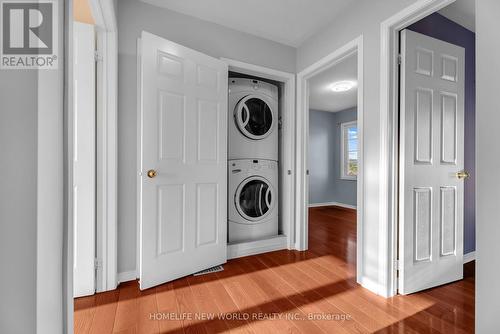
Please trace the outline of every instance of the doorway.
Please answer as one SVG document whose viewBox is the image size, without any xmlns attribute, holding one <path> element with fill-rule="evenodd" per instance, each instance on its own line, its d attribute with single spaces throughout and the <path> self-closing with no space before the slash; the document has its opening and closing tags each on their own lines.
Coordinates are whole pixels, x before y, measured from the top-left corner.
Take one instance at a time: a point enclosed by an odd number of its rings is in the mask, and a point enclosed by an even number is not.
<svg viewBox="0 0 500 334">
<path fill-rule="evenodd" d="M 72 250 L 70 271 L 75 296 L 87 295 L 115 289 L 117 285 L 116 214 L 116 165 L 117 161 L 116 140 L 117 75 L 116 68 L 117 51 L 116 16 L 112 3 L 99 4 L 97 0 L 80 0 L 75 2 L 72 15 L 72 51 L 69 85 L 73 96 L 68 117 L 68 163 L 70 170 L 68 196 L 68 219 L 73 220 L 75 227 L 73 231 L 70 246 Z"/>
<path fill-rule="evenodd" d="M 296 249 L 303 250 L 308 249 L 311 218 L 316 216 L 317 211 L 325 211 L 326 215 L 341 216 L 345 213 L 352 216 L 351 223 L 355 225 L 352 231 L 357 240 L 362 240 L 363 228 L 363 84 L 362 37 L 359 37 L 297 74 L 297 106 L 298 110 L 297 157 Z M 357 242 L 355 247 L 357 281 L 361 283 L 362 253 L 362 242 Z M 325 124 L 331 124 L 331 128 L 324 128 Z M 314 110 L 315 105 L 324 111 Z M 325 186 L 329 181 L 333 184 Z M 323 122 L 323 118 L 330 120 Z M 309 215 L 311 209 L 314 214 Z"/>
<path fill-rule="evenodd" d="M 337 258 L 345 264 L 352 276 L 354 276 L 356 260 L 356 232 L 358 157 L 359 153 L 357 95 L 358 86 L 357 77 L 357 54 L 353 53 L 334 65 L 315 75 L 308 80 L 309 100 L 309 116 L 308 173 L 309 178 L 308 239 L 308 250 L 319 252 L 325 251 L 325 242 L 331 246 L 329 248 Z"/>
<path fill-rule="evenodd" d="M 467 7 L 472 2 L 457 1 L 443 8 L 444 2 L 436 1 L 433 8 L 427 8 L 412 18 L 407 17 L 396 24 L 397 18 L 392 18 L 384 24 L 395 34 L 383 36 L 395 55 L 395 67 L 388 70 L 396 75 L 383 78 L 382 83 L 389 78 L 394 91 L 389 90 L 389 109 L 398 111 L 390 121 L 389 129 L 396 129 L 387 139 L 395 141 L 391 147 L 394 170 L 389 170 L 390 180 L 389 195 L 394 206 L 389 205 L 389 225 L 393 214 L 396 222 L 392 232 L 393 247 L 389 249 L 396 264 L 392 273 L 392 293 L 408 294 L 462 279 L 465 264 L 474 259 L 475 237 L 475 209 L 474 205 L 475 123 L 475 44 L 474 23 L 474 6 Z M 460 10 L 467 14 L 460 17 L 454 15 Z M 474 265 L 466 265 L 465 270 Z"/>
</svg>

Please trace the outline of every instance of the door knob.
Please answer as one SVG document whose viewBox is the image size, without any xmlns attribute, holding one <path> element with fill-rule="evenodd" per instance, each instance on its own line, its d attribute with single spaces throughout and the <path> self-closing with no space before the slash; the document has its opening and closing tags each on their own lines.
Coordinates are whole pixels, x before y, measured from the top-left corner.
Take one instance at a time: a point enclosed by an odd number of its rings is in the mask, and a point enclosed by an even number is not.
<svg viewBox="0 0 500 334">
<path fill-rule="evenodd" d="M 467 171 L 463 170 L 464 171 L 457 172 L 456 175 L 458 179 L 465 179 L 469 177 L 470 175 Z"/>
<path fill-rule="evenodd" d="M 153 178 L 157 176 L 157 171 L 156 171 L 152 169 L 147 171 L 147 175 L 149 178 Z"/>
</svg>

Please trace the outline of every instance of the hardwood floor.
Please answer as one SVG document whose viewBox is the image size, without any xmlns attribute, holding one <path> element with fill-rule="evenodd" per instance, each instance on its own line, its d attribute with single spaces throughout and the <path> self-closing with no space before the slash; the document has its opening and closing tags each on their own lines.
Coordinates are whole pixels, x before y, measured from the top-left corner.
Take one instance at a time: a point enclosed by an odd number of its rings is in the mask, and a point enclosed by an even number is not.
<svg viewBox="0 0 500 334">
<path fill-rule="evenodd" d="M 289 251 L 280 251 L 228 261 L 223 271 L 202 276 L 190 276 L 141 292 L 136 281 L 121 284 L 117 290 L 75 300 L 74 326 L 76 334 L 91 333 L 220 333 L 224 332 L 257 333 L 474 333 L 474 262 L 465 265 L 464 280 L 415 294 L 384 299 L 360 287 L 355 280 L 356 240 L 355 211 L 336 207 L 310 208 L 309 250 L 305 252 Z"/>
</svg>

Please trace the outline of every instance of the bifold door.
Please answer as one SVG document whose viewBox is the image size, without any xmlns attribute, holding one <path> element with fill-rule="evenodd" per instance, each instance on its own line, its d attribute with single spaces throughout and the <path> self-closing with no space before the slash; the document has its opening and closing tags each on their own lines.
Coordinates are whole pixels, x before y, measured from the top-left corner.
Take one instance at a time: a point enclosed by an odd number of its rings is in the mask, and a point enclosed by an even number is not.
<svg viewBox="0 0 500 334">
<path fill-rule="evenodd" d="M 140 288 L 144 289 L 194 273 L 227 262 L 227 108 L 228 92 L 227 88 L 228 69 L 226 64 L 219 60 L 143 31 L 140 41 L 140 164 L 139 168 L 140 252 Z"/>
<path fill-rule="evenodd" d="M 461 279 L 463 275 L 463 237 L 464 179 L 467 175 L 464 171 L 464 49 L 460 47 L 405 29 L 401 34 L 401 50 L 402 56 L 400 85 L 400 167 L 399 278 L 399 293 L 407 294 Z"/>
</svg>

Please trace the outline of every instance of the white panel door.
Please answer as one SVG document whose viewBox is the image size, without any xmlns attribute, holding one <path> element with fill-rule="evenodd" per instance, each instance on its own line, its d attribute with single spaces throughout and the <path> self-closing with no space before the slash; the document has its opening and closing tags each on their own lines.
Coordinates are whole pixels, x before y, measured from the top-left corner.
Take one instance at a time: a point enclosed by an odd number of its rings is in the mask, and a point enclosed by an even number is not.
<svg viewBox="0 0 500 334">
<path fill-rule="evenodd" d="M 140 288 L 145 289 L 226 262 L 227 226 L 227 85 L 228 69 L 226 64 L 219 60 L 143 31 L 141 40 L 140 81 L 141 103 L 139 187 L 140 233 Z"/>
<path fill-rule="evenodd" d="M 464 167 L 464 64 L 465 56 L 463 48 L 408 30 L 402 30 L 401 35 L 400 120 L 400 154 L 399 269 L 399 293 L 407 294 L 461 279 L 463 275 L 463 227 L 464 189 L 462 172 Z"/>
<path fill-rule="evenodd" d="M 74 297 L 94 294 L 95 290 L 95 271 L 94 267 L 95 251 L 95 124 L 95 62 L 94 58 L 95 42 L 94 25 L 74 22 L 74 112 L 73 137 L 73 193 L 74 227 Z"/>
</svg>

